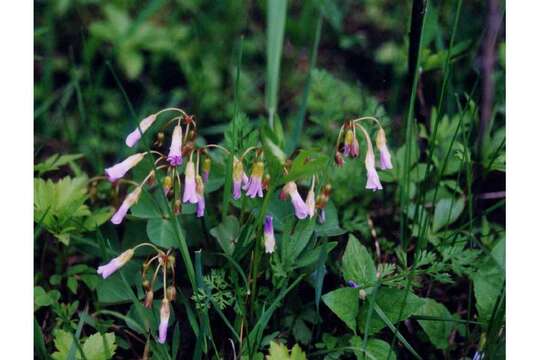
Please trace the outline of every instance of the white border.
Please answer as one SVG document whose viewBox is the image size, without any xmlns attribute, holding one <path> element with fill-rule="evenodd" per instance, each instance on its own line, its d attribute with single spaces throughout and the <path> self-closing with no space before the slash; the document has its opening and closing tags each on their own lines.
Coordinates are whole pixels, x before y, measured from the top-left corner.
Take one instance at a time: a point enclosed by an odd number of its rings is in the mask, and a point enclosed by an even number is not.
<svg viewBox="0 0 540 360">
<path fill-rule="evenodd" d="M 506 51 L 507 79 L 507 242 L 507 359 L 528 359 L 537 358 L 540 353 L 538 331 L 537 325 L 540 321 L 540 287 L 538 279 L 540 272 L 540 198 L 539 194 L 540 170 L 538 158 L 540 139 L 540 89 L 540 49 L 539 44 L 540 26 L 540 3 L 536 1 L 509 1 L 507 5 L 507 46 Z"/>
<path fill-rule="evenodd" d="M 0 6 L 0 42 L 1 46 L 0 67 L 0 164 L 2 171 L 0 189 L 0 216 L 1 276 L 0 333 L 0 359 L 33 359 L 33 164 L 33 6 L 31 1 L 1 1 Z"/>
</svg>

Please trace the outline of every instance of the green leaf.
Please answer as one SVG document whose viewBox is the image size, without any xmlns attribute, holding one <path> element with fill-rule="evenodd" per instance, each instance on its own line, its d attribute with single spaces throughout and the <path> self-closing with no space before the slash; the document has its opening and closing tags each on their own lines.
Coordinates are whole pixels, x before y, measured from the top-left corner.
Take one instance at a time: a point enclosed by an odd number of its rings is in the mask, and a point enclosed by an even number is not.
<svg viewBox="0 0 540 360">
<path fill-rule="evenodd" d="M 53 360 L 66 360 L 71 346 L 73 342 L 73 335 L 68 332 L 63 330 L 57 329 L 54 333 L 54 343 L 56 350 L 52 355 Z"/>
<path fill-rule="evenodd" d="M 424 300 L 411 292 L 406 292 L 405 290 L 393 288 L 381 287 L 376 293 L 376 300 L 375 302 L 386 315 L 393 324 L 408 318 L 413 314 L 417 312 L 419 308 L 423 305 Z M 386 325 L 384 321 L 374 312 L 373 312 L 369 323 L 368 334 L 371 335 L 376 333 L 383 329 Z M 365 301 L 361 306 L 359 310 L 359 329 L 364 333 L 369 307 L 369 301 Z M 404 306 L 402 306 L 404 298 L 407 293 L 407 295 Z"/>
<path fill-rule="evenodd" d="M 433 221 L 433 231 L 435 232 L 444 227 L 451 224 L 456 221 L 464 209 L 465 203 L 463 198 L 455 199 L 450 199 L 446 198 L 441 200 L 437 202 L 435 209 Z"/>
<path fill-rule="evenodd" d="M 168 248 L 177 247 L 176 235 L 173 222 L 167 219 L 161 218 L 153 218 L 147 221 L 147 235 L 151 242 L 161 247 Z"/>
<path fill-rule="evenodd" d="M 306 354 L 302 351 L 301 347 L 297 344 L 295 344 L 292 349 L 290 357 L 290 360 L 307 360 Z"/>
<path fill-rule="evenodd" d="M 218 240 L 218 242 L 225 253 L 230 256 L 232 255 L 234 250 L 235 244 L 239 235 L 240 230 L 240 226 L 237 218 L 231 215 L 226 217 L 222 223 L 215 227 L 210 230 L 210 234 Z"/>
<path fill-rule="evenodd" d="M 351 234 L 348 241 L 342 261 L 342 271 L 344 280 L 347 281 L 351 280 L 361 287 L 364 288 L 373 284 L 376 280 L 376 268 L 371 256 L 367 250 L 358 240 L 355 236 Z"/>
<path fill-rule="evenodd" d="M 272 341 L 270 345 L 269 355 L 267 356 L 267 360 L 288 360 L 289 358 L 289 354 L 288 349 L 286 346 L 276 342 Z"/>
<path fill-rule="evenodd" d="M 371 338 L 366 342 L 365 352 L 355 350 L 354 352 L 358 360 L 396 360 L 396 356 L 389 343 L 379 339 Z M 358 336 L 353 336 L 350 341 L 351 347 L 363 349 L 363 339 Z"/>
<path fill-rule="evenodd" d="M 478 270 L 471 278 L 473 282 L 475 298 L 476 298 L 476 307 L 479 316 L 479 320 L 487 323 L 491 318 L 495 304 L 504 284 L 505 274 L 499 265 L 492 259 L 488 259 L 487 263 L 482 264 Z"/>
<path fill-rule="evenodd" d="M 359 308 L 359 290 L 352 288 L 340 288 L 322 296 L 322 300 L 352 331 L 356 333 L 356 325 Z"/>
<path fill-rule="evenodd" d="M 73 294 L 77 294 L 78 282 L 76 278 L 74 277 L 69 277 L 67 281 L 67 286 L 69 289 Z"/>
<path fill-rule="evenodd" d="M 38 176 L 41 176 L 47 172 L 54 171 L 67 164 L 71 162 L 79 159 L 84 156 L 81 154 L 68 154 L 62 155 L 58 154 L 54 154 L 48 158 L 44 161 L 35 165 L 34 167 L 34 171 L 38 172 Z"/>
<path fill-rule="evenodd" d="M 36 311 L 40 308 L 45 306 L 49 306 L 53 304 L 57 303 L 61 296 L 60 292 L 56 290 L 52 290 L 48 292 L 43 289 L 44 288 L 37 286 L 39 287 L 34 287 L 34 311 Z"/>
<path fill-rule="evenodd" d="M 329 237 L 338 236 L 344 234 L 345 230 L 340 227 L 338 217 L 337 210 L 333 202 L 329 201 L 324 209 L 326 218 L 324 224 L 317 224 L 315 230 L 318 236 L 321 237 L 327 236 Z"/>
<path fill-rule="evenodd" d="M 153 197 L 152 194 L 144 190 L 141 194 L 139 199 L 135 205 L 131 207 L 131 214 L 136 217 L 147 219 L 158 218 L 162 218 L 164 213 L 166 215 L 166 207 L 167 205 L 163 203 L 162 197 L 159 196 Z"/>
<path fill-rule="evenodd" d="M 432 299 L 425 298 L 424 303 L 418 310 L 415 315 L 427 316 L 440 318 L 442 320 L 418 320 L 419 324 L 426 333 L 432 344 L 437 348 L 443 350 L 447 349 L 449 345 L 448 339 L 453 328 L 452 321 L 445 321 L 445 319 L 452 319 L 452 316 L 445 306 Z"/>
<path fill-rule="evenodd" d="M 114 356 L 117 346 L 115 339 L 115 334 L 111 332 L 103 335 L 99 333 L 94 334 L 87 338 L 82 348 L 87 360 L 106 360 L 110 359 Z"/>
<path fill-rule="evenodd" d="M 284 345 L 274 341 L 273 340 L 270 344 L 269 354 L 266 358 L 266 360 L 307 360 L 306 354 L 302 351 L 301 347 L 297 344 L 294 345 L 289 356 L 289 352 L 288 348 Z"/>
</svg>

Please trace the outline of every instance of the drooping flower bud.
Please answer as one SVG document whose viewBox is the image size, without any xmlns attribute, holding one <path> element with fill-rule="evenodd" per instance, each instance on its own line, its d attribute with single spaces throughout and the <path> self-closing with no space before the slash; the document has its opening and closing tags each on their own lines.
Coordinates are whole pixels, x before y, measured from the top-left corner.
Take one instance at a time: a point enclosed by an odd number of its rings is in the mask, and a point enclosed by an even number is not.
<svg viewBox="0 0 540 360">
<path fill-rule="evenodd" d="M 169 153 L 167 159 L 171 166 L 177 166 L 182 164 L 182 150 L 181 152 L 182 144 L 182 129 L 180 125 L 176 125 L 173 131 L 171 143 Z"/>
<path fill-rule="evenodd" d="M 358 141 L 352 129 L 348 129 L 346 132 L 344 142 L 344 148 L 343 155 L 346 156 L 356 157 L 359 153 L 359 146 Z"/>
<path fill-rule="evenodd" d="M 182 209 L 182 205 L 180 199 L 176 199 L 174 205 L 174 211 L 175 215 L 177 215 L 181 213 Z"/>
<path fill-rule="evenodd" d="M 262 186 L 263 190 L 267 190 L 269 186 L 271 178 L 272 177 L 268 174 L 265 174 L 262 181 Z"/>
<path fill-rule="evenodd" d="M 304 201 L 299 194 L 297 189 L 297 185 L 292 181 L 286 184 L 283 189 L 283 192 L 289 196 L 291 200 L 293 206 L 295 210 L 295 214 L 298 219 L 305 219 L 309 215 L 309 211 Z"/>
<path fill-rule="evenodd" d="M 339 151 L 336 151 L 335 156 L 335 162 L 337 166 L 342 167 L 344 164 L 343 154 Z"/>
<path fill-rule="evenodd" d="M 174 301 L 176 298 L 176 288 L 173 286 L 168 286 L 166 291 L 167 293 L 167 299 L 170 301 Z"/>
<path fill-rule="evenodd" d="M 233 199 L 238 200 L 241 196 L 241 188 L 244 177 L 247 177 L 244 172 L 243 163 L 235 157 L 234 156 L 233 163 Z"/>
<path fill-rule="evenodd" d="M 393 168 L 391 160 L 391 155 L 387 146 L 386 138 L 384 130 L 380 128 L 377 133 L 376 140 L 376 144 L 378 149 L 380 153 L 380 166 L 382 170 L 389 169 Z"/>
<path fill-rule="evenodd" d="M 273 224 L 273 218 L 270 214 L 265 217 L 264 228 L 264 240 L 265 252 L 270 254 L 274 252 L 275 246 L 275 240 Z"/>
<path fill-rule="evenodd" d="M 121 162 L 113 166 L 106 169 L 105 170 L 108 180 L 112 182 L 117 180 L 123 177 L 128 171 L 139 163 L 143 158 L 145 154 L 143 153 L 137 153 L 130 156 Z"/>
<path fill-rule="evenodd" d="M 185 173 L 185 180 L 183 198 L 182 202 L 186 203 L 186 202 L 194 204 L 198 202 L 198 199 L 196 190 L 195 167 L 193 161 L 189 160 L 186 166 Z"/>
<path fill-rule="evenodd" d="M 173 181 L 171 176 L 165 176 L 163 180 L 163 188 L 165 195 L 167 195 L 171 189 L 173 184 Z"/>
<path fill-rule="evenodd" d="M 203 180 L 201 176 L 197 175 L 196 178 L 196 182 L 197 204 L 197 217 L 201 217 L 204 216 L 205 207 L 204 188 L 204 184 Z"/>
<path fill-rule="evenodd" d="M 133 147 L 140 139 L 146 130 L 155 122 L 156 118 L 157 118 L 155 114 L 152 114 L 141 121 L 136 129 L 128 135 L 125 142 L 128 147 Z"/>
<path fill-rule="evenodd" d="M 105 265 L 99 266 L 96 272 L 101 275 L 105 279 L 111 275 L 124 265 L 133 257 L 134 253 L 134 249 L 128 249 Z"/>
<path fill-rule="evenodd" d="M 253 166 L 251 176 L 249 182 L 249 186 L 246 195 L 252 198 L 259 197 L 263 197 L 262 182 L 262 178 L 264 174 L 264 163 L 261 161 L 257 161 Z"/>
<path fill-rule="evenodd" d="M 144 306 L 147 308 L 152 308 L 153 298 L 154 300 L 154 292 L 151 290 L 150 290 L 146 292 L 146 294 L 144 302 Z"/>
<path fill-rule="evenodd" d="M 165 297 L 162 301 L 160 311 L 160 318 L 159 333 L 158 342 L 162 344 L 166 343 L 168 324 L 170 316 L 170 312 L 169 299 L 168 301 Z"/>
<path fill-rule="evenodd" d="M 318 212 L 318 216 L 317 221 L 318 219 L 319 224 L 324 224 L 326 220 L 325 208 L 320 208 Z"/>
<path fill-rule="evenodd" d="M 119 208 L 111 218 L 111 222 L 116 225 L 120 224 L 122 222 L 128 211 L 138 200 L 140 196 L 142 190 L 142 186 L 137 186 L 131 193 L 127 195 Z"/>
<path fill-rule="evenodd" d="M 208 157 L 206 157 L 203 163 L 202 168 L 203 173 L 202 178 L 203 176 L 203 180 L 206 184 L 208 181 L 209 175 L 211 167 L 211 159 Z"/>
<path fill-rule="evenodd" d="M 374 191 L 383 189 L 379 179 L 375 166 L 375 157 L 372 149 L 369 145 L 365 160 L 365 165 L 367 173 L 367 178 L 366 189 L 370 189 Z"/>
</svg>

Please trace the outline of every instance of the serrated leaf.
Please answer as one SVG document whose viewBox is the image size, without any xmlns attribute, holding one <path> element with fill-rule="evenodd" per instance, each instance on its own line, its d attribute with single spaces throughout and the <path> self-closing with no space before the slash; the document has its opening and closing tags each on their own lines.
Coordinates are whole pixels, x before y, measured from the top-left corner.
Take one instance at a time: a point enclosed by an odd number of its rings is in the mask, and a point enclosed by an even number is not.
<svg viewBox="0 0 540 360">
<path fill-rule="evenodd" d="M 60 294 L 57 290 L 45 291 L 42 287 L 34 287 L 34 311 L 37 311 L 39 308 L 51 305 L 57 303 L 60 298 Z"/>
<path fill-rule="evenodd" d="M 86 339 L 82 348 L 87 360 L 106 360 L 111 359 L 114 355 L 116 351 L 117 346 L 114 332 L 103 334 L 97 333 L 92 335 Z"/>
<path fill-rule="evenodd" d="M 38 176 L 41 176 L 47 172 L 54 171 L 67 164 L 73 161 L 80 159 L 84 155 L 80 154 L 66 154 L 62 155 L 58 154 L 54 154 L 48 158 L 44 161 L 39 163 L 34 166 L 34 171 L 38 172 Z"/>
<path fill-rule="evenodd" d="M 322 296 L 323 301 L 352 331 L 356 333 L 356 326 L 359 308 L 359 290 L 352 288 L 340 288 Z"/>
<path fill-rule="evenodd" d="M 371 256 L 367 250 L 358 240 L 355 236 L 351 234 L 348 241 L 342 260 L 342 271 L 344 280 L 347 281 L 352 280 L 359 286 L 363 288 L 376 281 L 376 268 Z"/>
</svg>

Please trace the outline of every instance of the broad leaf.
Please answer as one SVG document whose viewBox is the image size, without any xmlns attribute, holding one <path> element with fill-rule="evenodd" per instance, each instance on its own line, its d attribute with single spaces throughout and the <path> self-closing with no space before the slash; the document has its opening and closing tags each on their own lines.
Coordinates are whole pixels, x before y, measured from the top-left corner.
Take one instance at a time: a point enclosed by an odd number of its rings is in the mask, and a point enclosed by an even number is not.
<svg viewBox="0 0 540 360">
<path fill-rule="evenodd" d="M 408 318 L 413 314 L 417 312 L 420 307 L 424 304 L 424 300 L 411 292 L 407 292 L 403 289 L 381 287 L 375 294 L 376 298 L 375 302 L 386 315 L 393 324 Z M 385 322 L 380 318 L 376 312 L 372 310 L 368 331 L 370 335 L 378 332 L 386 326 Z M 370 297 L 361 306 L 359 310 L 359 328 L 364 333 L 369 309 Z"/>
<path fill-rule="evenodd" d="M 431 320 L 418 320 L 419 324 L 426 333 L 432 344 L 438 349 L 445 350 L 450 345 L 448 340 L 453 327 L 453 321 L 444 321 L 447 320 L 451 320 L 452 316 L 445 306 L 432 299 L 425 298 L 424 303 L 414 315 L 428 316 L 430 317 L 439 318 L 440 320 L 435 319 Z"/>
<path fill-rule="evenodd" d="M 347 281 L 351 280 L 361 287 L 364 288 L 372 284 L 376 281 L 376 268 L 371 256 L 367 250 L 352 233 L 349 238 L 345 252 L 342 261 L 342 271 L 344 280 Z"/>
<path fill-rule="evenodd" d="M 322 296 L 322 300 L 352 331 L 356 333 L 356 323 L 358 315 L 359 305 L 359 290 L 352 288 L 340 288 Z"/>
</svg>

